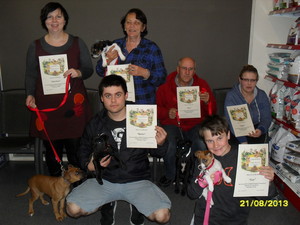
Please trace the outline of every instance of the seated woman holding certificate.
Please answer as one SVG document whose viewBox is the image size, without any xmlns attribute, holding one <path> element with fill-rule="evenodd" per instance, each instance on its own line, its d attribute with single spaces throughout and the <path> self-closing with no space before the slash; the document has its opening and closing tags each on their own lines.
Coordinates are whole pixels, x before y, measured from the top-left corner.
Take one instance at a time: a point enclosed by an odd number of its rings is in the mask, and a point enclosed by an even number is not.
<svg viewBox="0 0 300 225">
<path fill-rule="evenodd" d="M 207 115 L 216 113 L 216 101 L 211 89 L 206 81 L 202 79 L 195 73 L 196 69 L 196 65 L 195 60 L 189 57 L 185 57 L 178 60 L 177 70 L 167 76 L 167 80 L 165 84 L 161 85 L 158 89 L 156 94 L 157 102 L 157 116 L 162 126 L 166 130 L 169 144 L 167 154 L 163 157 L 165 168 L 165 176 L 162 176 L 159 182 L 160 185 L 165 187 L 170 185 L 175 178 L 176 172 L 176 139 L 181 138 L 181 130 L 185 140 L 191 141 L 192 145 L 191 147 L 192 151 L 200 150 L 204 150 L 207 148 L 199 135 L 199 125 L 204 120 Z M 200 108 L 200 114 L 196 115 L 192 115 L 188 119 L 187 117 L 183 118 L 180 113 L 180 107 L 182 98 L 185 98 L 184 102 L 189 102 L 193 104 L 197 103 Z M 186 96 L 179 97 L 180 101 L 177 96 L 177 88 L 181 88 L 183 87 L 190 91 L 191 86 L 198 89 L 197 96 L 191 96 L 187 93 L 181 94 Z M 194 110 L 183 110 L 189 107 L 183 107 L 182 111 L 189 111 L 185 114 L 189 113 L 193 114 Z M 197 97 L 197 101 L 192 100 L 193 97 Z M 179 113 L 179 119 L 177 116 Z"/>
<path fill-rule="evenodd" d="M 145 38 L 148 32 L 147 25 L 147 18 L 143 12 L 140 9 L 134 8 L 129 10 L 121 20 L 121 24 L 125 37 L 113 41 L 120 47 L 122 52 L 126 58 L 125 61 L 121 61 L 117 52 L 112 46 L 106 54 L 106 57 L 108 65 L 118 57 L 117 64 L 129 64 L 129 74 L 134 77 L 135 95 L 135 103 L 140 104 L 156 104 L 155 96 L 156 88 L 165 82 L 165 79 L 167 74 L 164 63 L 162 54 L 160 48 L 153 42 Z M 106 68 L 102 66 L 102 58 L 97 63 L 96 70 L 97 74 L 103 78 L 106 74 Z"/>
<path fill-rule="evenodd" d="M 272 119 L 271 114 L 269 100 L 267 94 L 256 86 L 259 76 L 257 70 L 254 66 L 250 65 L 244 65 L 239 75 L 239 81 L 227 94 L 224 105 L 224 109 L 225 115 L 229 123 L 232 134 L 231 139 L 232 143 L 246 143 L 250 144 L 259 143 L 266 143 L 266 135 Z M 228 106 L 242 105 L 243 104 L 247 104 L 255 130 L 246 136 L 239 136 L 235 134 L 227 109 Z"/>
<path fill-rule="evenodd" d="M 62 160 L 63 149 L 65 148 L 67 155 L 68 161 L 75 166 L 79 166 L 77 154 L 80 138 L 83 132 L 85 126 L 91 115 L 85 87 L 83 81 L 91 76 L 93 72 L 93 68 L 88 48 L 82 40 L 65 32 L 68 22 L 69 17 L 65 9 L 61 4 L 54 2 L 50 2 L 45 5 L 41 11 L 40 18 L 42 26 L 47 32 L 44 36 L 31 43 L 28 49 L 26 63 L 25 83 L 26 89 L 26 105 L 32 108 L 44 109 L 55 108 L 59 106 L 63 101 L 65 95 L 67 76 L 70 75 L 70 80 L 68 96 L 64 104 L 59 108 L 51 112 L 41 112 L 42 123 L 37 117 L 35 113 L 32 113 L 30 132 L 31 136 L 43 139 L 46 150 L 46 161 L 50 175 L 55 176 L 60 176 L 61 172 L 60 164 L 57 161 L 45 131 L 47 132 L 58 155 Z M 62 90 L 56 91 L 58 86 L 62 86 Z M 62 81 L 58 84 L 58 80 Z"/>
</svg>

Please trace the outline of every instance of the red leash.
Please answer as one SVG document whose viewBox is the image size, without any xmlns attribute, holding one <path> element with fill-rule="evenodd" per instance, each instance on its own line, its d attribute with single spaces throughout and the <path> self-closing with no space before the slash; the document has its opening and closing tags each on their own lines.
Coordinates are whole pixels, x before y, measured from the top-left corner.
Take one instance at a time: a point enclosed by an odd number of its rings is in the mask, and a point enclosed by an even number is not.
<svg viewBox="0 0 300 225">
<path fill-rule="evenodd" d="M 27 106 L 30 110 L 36 112 L 36 114 L 41 123 L 42 127 L 47 138 L 49 142 L 54 154 L 57 161 L 59 163 L 62 165 L 62 162 L 57 153 L 54 147 L 46 129 L 40 113 L 41 112 L 49 112 L 54 111 L 58 109 L 64 105 L 68 97 L 68 93 L 70 81 L 71 76 L 69 74 L 67 77 L 65 89 L 65 94 L 62 101 L 58 107 L 54 108 L 43 109 L 41 110 L 37 108 L 39 107 L 33 108 L 31 106 Z"/>
</svg>

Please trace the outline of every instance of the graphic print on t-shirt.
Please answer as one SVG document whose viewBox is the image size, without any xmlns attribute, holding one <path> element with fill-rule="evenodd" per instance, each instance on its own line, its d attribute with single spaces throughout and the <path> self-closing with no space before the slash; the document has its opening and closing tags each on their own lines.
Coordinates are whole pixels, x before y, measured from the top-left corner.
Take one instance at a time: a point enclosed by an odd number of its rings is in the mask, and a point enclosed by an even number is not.
<svg viewBox="0 0 300 225">
<path fill-rule="evenodd" d="M 125 128 L 116 128 L 112 130 L 111 131 L 112 135 L 114 139 L 117 144 L 118 151 L 119 150 L 120 150 L 122 139 L 124 135 L 125 131 Z"/>
</svg>

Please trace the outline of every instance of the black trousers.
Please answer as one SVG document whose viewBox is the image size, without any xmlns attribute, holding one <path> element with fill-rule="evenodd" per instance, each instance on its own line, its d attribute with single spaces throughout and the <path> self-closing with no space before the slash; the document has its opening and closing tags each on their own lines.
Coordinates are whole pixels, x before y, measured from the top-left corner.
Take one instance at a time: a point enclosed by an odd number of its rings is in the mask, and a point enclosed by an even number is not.
<svg viewBox="0 0 300 225">
<path fill-rule="evenodd" d="M 63 152 L 64 154 L 64 148 L 67 155 L 68 163 L 71 164 L 76 167 L 79 167 L 79 162 L 77 154 L 78 152 L 80 142 L 80 138 L 77 138 L 73 139 L 63 139 L 51 141 L 60 159 L 62 160 Z M 60 176 L 61 174 L 61 167 L 59 163 L 57 161 L 54 154 L 49 141 L 44 140 L 43 143 L 45 147 L 46 151 L 45 155 L 47 167 L 48 167 L 49 174 L 52 176 Z"/>
</svg>

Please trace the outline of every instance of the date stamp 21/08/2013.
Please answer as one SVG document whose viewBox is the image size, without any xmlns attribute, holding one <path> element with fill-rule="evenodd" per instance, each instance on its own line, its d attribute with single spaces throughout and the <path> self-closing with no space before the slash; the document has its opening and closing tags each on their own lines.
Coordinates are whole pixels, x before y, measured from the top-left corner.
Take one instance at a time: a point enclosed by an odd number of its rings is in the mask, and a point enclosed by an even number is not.
<svg viewBox="0 0 300 225">
<path fill-rule="evenodd" d="M 287 201 L 289 200 L 240 200 L 240 207 L 288 207 L 289 202 Z"/>
</svg>

